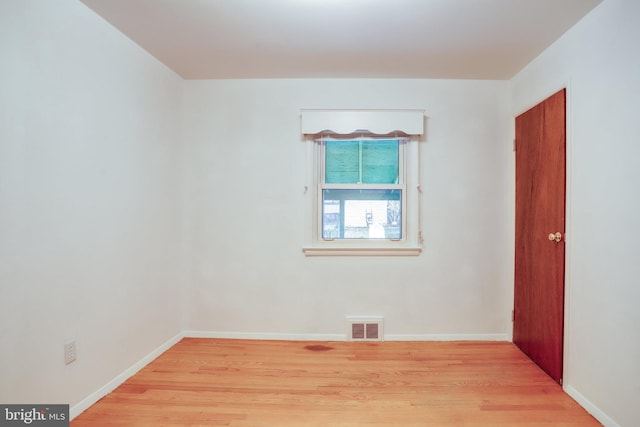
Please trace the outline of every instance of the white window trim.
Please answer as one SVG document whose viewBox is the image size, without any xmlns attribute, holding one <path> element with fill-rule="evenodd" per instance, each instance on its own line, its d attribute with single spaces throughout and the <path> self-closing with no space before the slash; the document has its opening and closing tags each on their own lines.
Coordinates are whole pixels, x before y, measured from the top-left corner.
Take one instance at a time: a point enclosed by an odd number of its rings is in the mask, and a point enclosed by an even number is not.
<svg viewBox="0 0 640 427">
<path fill-rule="evenodd" d="M 420 180 L 420 140 L 418 136 L 410 137 L 403 137 L 404 170 L 403 219 L 403 238 L 398 240 L 372 239 L 349 239 L 323 240 L 320 228 L 321 221 L 320 204 L 321 193 L 322 148 L 314 136 L 306 135 L 306 165 L 305 206 L 306 220 L 305 224 L 306 242 L 302 250 L 306 256 L 418 256 L 422 250 L 422 242 L 420 218 L 421 193 Z"/>
</svg>

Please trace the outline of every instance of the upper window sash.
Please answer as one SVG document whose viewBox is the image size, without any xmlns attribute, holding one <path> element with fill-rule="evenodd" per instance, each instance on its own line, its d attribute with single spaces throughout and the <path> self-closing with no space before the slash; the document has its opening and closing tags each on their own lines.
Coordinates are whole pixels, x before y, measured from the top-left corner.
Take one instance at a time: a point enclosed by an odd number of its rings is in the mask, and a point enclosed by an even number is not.
<svg viewBox="0 0 640 427">
<path fill-rule="evenodd" d="M 343 140 L 330 138 L 316 140 L 319 150 L 318 169 L 319 177 L 319 182 L 323 188 L 353 188 L 358 185 L 358 188 L 399 188 L 402 184 L 406 182 L 405 155 L 406 138 L 352 138 L 347 140 Z M 370 171 L 362 171 L 365 166 L 362 156 L 362 141 L 370 144 L 383 143 L 388 141 L 393 141 L 397 143 L 397 174 L 393 171 L 394 177 L 393 182 L 375 182 L 378 181 L 385 181 L 382 177 L 384 174 L 380 169 L 377 177 Z M 344 176 L 350 175 L 354 178 L 350 180 L 342 179 L 337 179 L 339 176 L 337 171 L 327 179 L 327 143 L 333 144 L 339 144 L 343 143 L 348 144 L 355 142 L 360 144 L 358 148 L 357 170 L 354 169 L 351 174 L 345 171 Z"/>
</svg>

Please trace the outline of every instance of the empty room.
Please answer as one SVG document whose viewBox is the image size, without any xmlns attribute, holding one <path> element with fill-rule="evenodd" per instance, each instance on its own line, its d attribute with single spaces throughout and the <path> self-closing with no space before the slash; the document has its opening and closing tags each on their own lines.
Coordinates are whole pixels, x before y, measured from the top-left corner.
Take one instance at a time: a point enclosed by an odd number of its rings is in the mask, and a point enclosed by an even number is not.
<svg viewBox="0 0 640 427">
<path fill-rule="evenodd" d="M 631 427 L 640 425 L 640 29 L 638 0 L 0 0 L 0 407 L 0 425 L 416 426 L 592 426 Z"/>
</svg>

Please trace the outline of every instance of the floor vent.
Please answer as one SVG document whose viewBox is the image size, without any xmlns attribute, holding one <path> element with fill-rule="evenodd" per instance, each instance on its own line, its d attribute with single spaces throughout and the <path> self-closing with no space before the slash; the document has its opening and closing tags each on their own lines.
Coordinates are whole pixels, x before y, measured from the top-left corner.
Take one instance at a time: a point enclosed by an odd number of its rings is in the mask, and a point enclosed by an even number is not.
<svg viewBox="0 0 640 427">
<path fill-rule="evenodd" d="M 349 327 L 348 336 L 351 341 L 382 341 L 383 337 L 383 316 L 367 317 L 348 316 L 347 319 Z"/>
</svg>

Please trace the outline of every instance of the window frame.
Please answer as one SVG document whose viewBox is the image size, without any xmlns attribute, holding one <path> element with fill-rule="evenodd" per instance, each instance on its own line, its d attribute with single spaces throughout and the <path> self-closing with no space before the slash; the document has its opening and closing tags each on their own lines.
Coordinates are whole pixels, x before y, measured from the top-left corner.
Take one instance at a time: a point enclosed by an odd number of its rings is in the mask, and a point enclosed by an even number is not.
<svg viewBox="0 0 640 427">
<path fill-rule="evenodd" d="M 306 140 L 307 174 L 307 185 L 305 185 L 306 207 L 305 211 L 307 220 L 305 222 L 307 236 L 303 251 L 306 256 L 346 256 L 369 255 L 396 256 L 418 256 L 422 250 L 422 242 L 420 218 L 420 208 L 421 202 L 419 136 L 380 135 L 337 135 L 307 135 Z M 400 239 L 363 238 L 351 239 L 323 239 L 322 226 L 322 190 L 327 188 L 360 189 L 378 189 L 385 188 L 402 190 L 402 234 Z M 399 184 L 325 184 L 325 140 L 337 140 L 378 139 L 394 139 L 399 141 Z"/>
<path fill-rule="evenodd" d="M 356 242 L 385 240 L 402 241 L 406 241 L 407 236 L 405 224 L 406 224 L 406 186 L 405 149 L 406 139 L 395 137 L 364 137 L 338 138 L 332 137 L 319 139 L 315 141 L 319 146 L 319 165 L 317 173 L 319 173 L 316 194 L 318 198 L 316 202 L 318 207 L 316 223 L 318 228 L 317 233 L 318 238 L 324 241 L 347 241 Z M 331 239 L 324 238 L 323 197 L 323 190 L 401 190 L 401 237 L 398 239 L 368 239 L 364 238 L 354 239 L 347 238 Z M 376 184 L 354 183 L 343 184 L 333 183 L 326 183 L 326 141 L 354 141 L 356 140 L 360 141 L 391 140 L 396 140 L 398 144 L 398 183 L 394 184 Z"/>
</svg>

